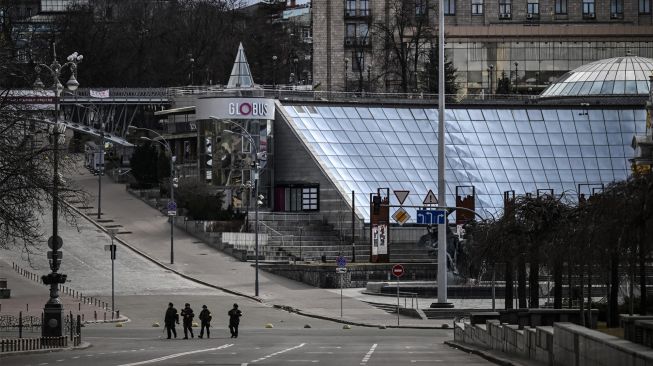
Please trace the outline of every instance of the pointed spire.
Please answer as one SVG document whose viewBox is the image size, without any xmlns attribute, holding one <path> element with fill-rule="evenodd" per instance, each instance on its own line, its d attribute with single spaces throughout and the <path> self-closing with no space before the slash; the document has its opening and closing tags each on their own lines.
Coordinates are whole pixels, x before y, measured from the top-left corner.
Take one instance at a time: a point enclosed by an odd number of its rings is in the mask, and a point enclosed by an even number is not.
<svg viewBox="0 0 653 366">
<path fill-rule="evenodd" d="M 237 54 L 231 73 L 227 86 L 227 89 L 244 88 L 250 88 L 254 87 L 254 84 L 249 65 L 247 61 L 242 43 L 240 43 Z"/>
</svg>

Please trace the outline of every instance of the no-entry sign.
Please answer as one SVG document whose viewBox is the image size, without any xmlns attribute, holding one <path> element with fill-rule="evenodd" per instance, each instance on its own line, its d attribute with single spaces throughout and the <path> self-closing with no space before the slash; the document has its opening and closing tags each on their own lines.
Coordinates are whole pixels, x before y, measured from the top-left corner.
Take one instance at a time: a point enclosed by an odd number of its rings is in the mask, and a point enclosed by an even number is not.
<svg viewBox="0 0 653 366">
<path fill-rule="evenodd" d="M 397 264 L 392 267 L 392 274 L 397 277 L 401 277 L 404 273 L 404 268 L 401 264 Z"/>
</svg>

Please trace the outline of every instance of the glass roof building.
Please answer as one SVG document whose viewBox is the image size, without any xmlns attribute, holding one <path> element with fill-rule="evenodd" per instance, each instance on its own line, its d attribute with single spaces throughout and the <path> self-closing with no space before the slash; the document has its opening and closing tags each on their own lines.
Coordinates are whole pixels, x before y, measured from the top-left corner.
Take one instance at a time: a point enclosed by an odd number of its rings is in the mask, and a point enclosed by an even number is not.
<svg viewBox="0 0 653 366">
<path fill-rule="evenodd" d="M 567 73 L 541 93 L 541 97 L 570 97 L 604 95 L 648 95 L 650 88 L 648 77 L 653 71 L 653 59 L 641 57 L 618 57 L 597 61 L 584 65 Z"/>
<path fill-rule="evenodd" d="M 513 190 L 517 195 L 544 189 L 553 189 L 556 194 L 565 192 L 576 197 L 579 185 L 597 185 L 627 178 L 630 168 L 628 159 L 632 157 L 631 141 L 634 135 L 645 131 L 645 108 L 639 108 L 513 108 L 458 108 L 446 110 L 446 177 L 448 206 L 455 206 L 455 186 L 474 186 L 476 190 L 476 209 L 481 215 L 499 212 L 503 207 L 503 192 Z M 429 189 L 437 192 L 438 109 L 413 107 L 303 105 L 284 105 L 283 112 L 289 124 L 345 199 L 355 192 L 359 216 L 369 223 L 369 194 L 380 188 L 411 191 L 405 205 L 420 205 Z M 416 217 L 415 209 L 407 209 L 412 218 Z"/>
</svg>

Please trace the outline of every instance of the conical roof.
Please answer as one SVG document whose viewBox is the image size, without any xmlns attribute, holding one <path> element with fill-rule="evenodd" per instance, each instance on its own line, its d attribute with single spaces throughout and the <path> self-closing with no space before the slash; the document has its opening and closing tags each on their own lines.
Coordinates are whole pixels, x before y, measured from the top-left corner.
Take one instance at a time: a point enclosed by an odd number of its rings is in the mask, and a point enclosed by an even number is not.
<svg viewBox="0 0 653 366">
<path fill-rule="evenodd" d="M 250 88 L 254 87 L 254 84 L 249 65 L 247 61 L 242 43 L 240 43 L 237 54 L 231 73 L 227 86 L 227 89 L 245 88 Z"/>
</svg>

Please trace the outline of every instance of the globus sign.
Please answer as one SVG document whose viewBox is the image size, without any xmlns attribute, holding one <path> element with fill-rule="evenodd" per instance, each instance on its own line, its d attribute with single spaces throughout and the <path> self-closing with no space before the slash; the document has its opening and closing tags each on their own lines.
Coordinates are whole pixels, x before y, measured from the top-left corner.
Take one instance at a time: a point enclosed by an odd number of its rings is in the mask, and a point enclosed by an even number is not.
<svg viewBox="0 0 653 366">
<path fill-rule="evenodd" d="M 200 98 L 197 100 L 196 113 L 196 119 L 209 119 L 213 117 L 220 119 L 243 119 L 274 120 L 275 106 L 274 99 L 258 98 L 225 98 L 209 97 L 207 98 Z"/>
</svg>

